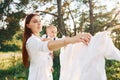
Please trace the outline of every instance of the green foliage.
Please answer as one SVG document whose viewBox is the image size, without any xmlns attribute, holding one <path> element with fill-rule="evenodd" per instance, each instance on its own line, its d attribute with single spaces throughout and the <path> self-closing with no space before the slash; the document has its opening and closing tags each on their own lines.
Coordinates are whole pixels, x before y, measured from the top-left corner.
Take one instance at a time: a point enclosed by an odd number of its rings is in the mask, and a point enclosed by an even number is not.
<svg viewBox="0 0 120 80">
<path fill-rule="evenodd" d="M 120 49 L 120 29 L 115 29 L 111 32 L 115 34 L 116 35 L 112 35 L 115 46 Z"/>
<path fill-rule="evenodd" d="M 5 63 L 1 63 L 5 65 L 7 64 L 11 65 L 11 67 L 9 67 L 6 69 L 0 69 L 0 80 L 27 80 L 28 76 L 28 71 L 29 73 L 28 68 L 24 68 L 23 64 L 21 62 L 21 58 L 16 60 L 16 59 L 15 55 L 11 56 L 10 54 L 10 58 L 6 59 L 10 61 L 10 62 Z M 53 64 L 54 69 L 53 76 L 54 80 L 59 80 L 60 70 L 59 55 L 59 51 L 55 51 L 54 54 L 55 52 L 54 57 L 54 66 Z M 18 56 L 17 58 L 19 58 Z M 11 64 L 12 62 L 12 65 Z"/>
<path fill-rule="evenodd" d="M 9 8 L 7 11 L 6 9 L 13 0 L 5 0 L 5 3 L 0 4 L 0 21 L 3 15 L 7 16 L 7 18 L 8 19 L 4 20 L 10 24 L 7 24 L 7 28 L 0 28 L 0 51 L 6 51 L 4 52 L 12 51 L 16 51 L 21 50 L 22 46 L 22 30 L 20 29 L 19 20 L 25 16 L 23 10 L 10 14 L 9 12 Z M 21 59 L 17 59 L 17 61 L 14 55 L 9 58 L 10 59 L 2 59 L 0 65 L 0 80 L 27 80 L 28 73 L 28 69 L 25 69 L 22 64 L 21 61 Z M 101 6 L 94 5 L 98 2 L 94 2 L 96 3 L 93 3 L 94 21 L 93 25 L 94 27 L 94 33 L 97 33 L 98 31 L 102 31 L 115 26 L 117 22 L 117 21 L 115 18 L 113 21 L 113 12 L 115 12 L 115 9 L 109 12 L 106 12 L 106 7 L 105 5 Z M 69 19 L 70 13 L 71 12 L 75 18 L 77 14 L 77 19 L 79 16 L 80 23 L 79 21 L 80 27 L 77 28 L 77 32 L 83 31 L 88 32 L 89 32 L 89 22 L 90 24 L 89 15 L 89 11 L 82 12 L 79 12 L 79 6 L 78 9 L 68 11 L 68 4 L 64 3 L 64 1 L 63 0 L 62 11 L 63 21 L 67 21 Z M 115 61 L 111 61 L 107 60 L 106 63 L 106 68 L 108 80 L 120 80 L 120 63 Z M 59 51 L 56 51 L 54 57 L 54 64 L 53 66 L 55 71 L 53 72 L 53 76 L 54 80 L 59 80 L 60 70 L 59 55 Z M 59 12 L 56 12 L 55 7 L 57 10 L 56 6 L 58 5 L 54 4 L 44 10 L 42 14 L 45 15 L 45 14 L 54 13 L 51 15 L 55 16 L 53 18 L 52 24 L 55 24 L 53 25 L 58 26 L 57 18 L 55 15 Z M 116 34 L 113 39 L 114 43 L 115 43 L 116 47 L 120 49 L 120 29 L 116 29 L 111 32 Z M 18 6 L 19 9 L 23 7 L 29 3 L 29 1 L 27 0 L 20 0 L 21 2 Z M 72 36 L 73 34 L 69 28 L 70 27 L 65 24 L 64 25 L 67 34 Z M 44 5 L 48 4 L 46 3 L 53 0 L 35 0 L 38 1 L 43 2 Z M 76 0 L 78 1 L 82 1 L 82 3 L 87 4 L 88 2 L 88 0 Z M 43 32 L 42 30 L 41 35 L 45 33 L 45 27 L 43 27 Z M 60 32 L 65 31 L 58 27 L 57 27 L 59 32 L 62 31 Z M 7 60 L 8 60 L 9 63 L 5 64 L 4 62 Z M 37 9 L 36 5 L 32 5 L 36 8 L 33 9 Z M 7 69 L 4 67 L 7 66 L 7 65 L 12 67 L 7 67 Z M 59 38 L 61 36 L 60 33 L 58 34 Z M 69 4 L 70 5 L 72 2 Z M 76 21 L 75 24 L 77 23 Z M 54 11 L 55 9 L 55 13 Z M 65 16 L 66 14 L 66 18 Z M 98 13 L 95 13 L 96 12 Z"/>
<path fill-rule="evenodd" d="M 60 66 L 59 55 L 60 51 L 55 51 L 54 54 L 54 60 L 53 69 L 54 67 L 53 78 L 55 80 L 59 80 L 60 70 Z"/>
<path fill-rule="evenodd" d="M 25 15 L 23 11 L 18 9 L 21 5 L 18 5 L 18 3 L 15 3 L 17 6 L 18 12 L 14 12 L 10 13 L 10 7 L 9 6 L 12 1 L 14 4 L 14 1 L 12 0 L 4 0 L 4 3 L 1 3 L 0 6 L 0 21 L 4 21 L 2 23 L 4 24 L 0 29 L 0 51 L 14 51 L 22 49 L 21 48 L 19 44 L 18 46 L 17 43 L 21 44 L 20 43 L 20 41 L 17 41 L 13 39 L 13 37 L 16 33 L 17 34 L 18 31 L 22 31 L 21 30 L 19 23 L 20 19 L 24 17 Z M 8 23 L 7 26 L 6 28 L 4 22 L 5 24 L 6 21 Z M 6 15 L 7 18 L 3 20 L 3 16 L 4 18 Z M 21 36 L 20 38 L 22 39 Z M 19 40 L 18 38 L 17 40 Z M 22 4 L 22 1 L 21 2 Z"/>
<path fill-rule="evenodd" d="M 106 60 L 106 68 L 107 76 L 108 80 L 119 80 L 120 78 L 120 62 L 112 60 Z"/>
<path fill-rule="evenodd" d="M 3 59 L 0 59 L 0 80 L 27 80 L 28 73 L 28 69 L 24 68 L 23 64 L 20 62 L 22 62 L 21 59 L 21 53 L 20 55 L 17 51 L 17 53 L 13 52 L 8 52 L 10 53 L 1 53 L 1 58 Z"/>
<path fill-rule="evenodd" d="M 0 51 L 17 51 L 22 49 L 22 31 L 20 31 L 16 32 L 16 34 L 11 38 L 13 39 L 3 41 L 0 46 L 1 46 Z"/>
<path fill-rule="evenodd" d="M 19 63 L 16 65 L 11 67 L 6 70 L 0 70 L 0 80 L 7 80 L 5 79 L 12 80 L 17 80 L 15 79 L 20 80 L 27 80 L 28 69 L 24 68 L 23 64 Z"/>
<path fill-rule="evenodd" d="M 23 64 L 21 63 L 21 59 L 19 59 L 15 60 L 15 56 L 13 55 L 14 56 L 10 56 L 9 60 L 10 58 L 10 60 L 13 64 L 11 65 L 12 66 L 6 69 L 0 69 L 0 80 L 27 80 L 28 74 L 28 69 L 24 68 Z M 120 78 L 120 62 L 111 60 L 106 60 L 106 65 L 105 69 L 106 67 L 107 76 L 108 80 L 119 80 Z M 53 79 L 55 80 L 59 80 L 60 70 L 59 55 L 59 51 L 56 51 L 54 55 L 54 63 L 53 68 L 54 66 Z M 7 64 L 11 64 L 9 63 L 11 62 L 7 63 Z M 17 63 L 15 64 L 13 63 Z"/>
<path fill-rule="evenodd" d="M 46 34 L 46 26 L 44 26 L 43 25 L 42 30 L 40 33 L 41 36 L 45 34 Z"/>
</svg>

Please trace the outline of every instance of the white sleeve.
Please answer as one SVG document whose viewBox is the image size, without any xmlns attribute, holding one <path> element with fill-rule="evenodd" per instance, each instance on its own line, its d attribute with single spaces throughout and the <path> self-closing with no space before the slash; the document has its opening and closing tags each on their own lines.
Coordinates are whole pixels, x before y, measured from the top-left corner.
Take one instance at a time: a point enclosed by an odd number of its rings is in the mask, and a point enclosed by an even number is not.
<svg viewBox="0 0 120 80">
<path fill-rule="evenodd" d="M 107 39 L 106 42 L 107 40 L 106 44 L 107 42 L 106 46 L 105 57 L 108 59 L 112 59 L 120 61 L 120 53 L 119 49 L 116 48 L 111 38 L 109 37 L 105 38 Z"/>
<path fill-rule="evenodd" d="M 43 34 L 41 38 L 43 38 L 41 39 L 46 38 L 46 34 L 44 34 L 44 36 Z"/>
<path fill-rule="evenodd" d="M 36 51 L 40 52 L 38 51 L 46 52 L 50 52 L 50 50 L 48 48 L 48 42 L 46 41 L 44 42 L 39 40 L 35 38 L 31 38 L 33 39 L 28 40 L 26 44 L 26 48 L 32 51 L 32 50 L 38 52 Z"/>
</svg>

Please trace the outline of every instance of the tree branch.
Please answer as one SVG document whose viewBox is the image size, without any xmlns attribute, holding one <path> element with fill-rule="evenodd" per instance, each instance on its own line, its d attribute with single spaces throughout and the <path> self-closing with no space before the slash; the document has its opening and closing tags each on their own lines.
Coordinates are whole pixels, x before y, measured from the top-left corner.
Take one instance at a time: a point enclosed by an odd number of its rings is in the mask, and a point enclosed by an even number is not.
<svg viewBox="0 0 120 80">
<path fill-rule="evenodd" d="M 120 11 L 118 11 L 117 14 L 115 14 L 114 18 L 109 22 L 105 24 L 102 26 L 100 27 L 109 26 L 105 29 L 107 30 L 109 27 L 114 21 L 120 13 Z"/>
<path fill-rule="evenodd" d="M 64 1 L 67 3 L 68 7 L 67 9 L 68 9 L 71 17 L 74 24 L 74 35 L 76 35 L 76 26 L 74 18 L 71 11 L 68 3 L 66 2 L 68 1 Z"/>
<path fill-rule="evenodd" d="M 54 15 L 52 16 L 58 17 L 58 15 L 56 15 L 56 14 L 44 11 L 38 11 L 36 12 L 41 12 L 47 14 Z"/>
</svg>

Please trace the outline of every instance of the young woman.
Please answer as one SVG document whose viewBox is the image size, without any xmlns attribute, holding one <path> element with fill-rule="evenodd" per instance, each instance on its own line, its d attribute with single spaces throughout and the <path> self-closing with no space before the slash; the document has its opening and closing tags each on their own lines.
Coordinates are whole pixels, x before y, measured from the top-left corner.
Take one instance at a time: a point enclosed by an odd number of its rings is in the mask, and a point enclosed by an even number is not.
<svg viewBox="0 0 120 80">
<path fill-rule="evenodd" d="M 87 45 L 89 42 L 91 38 L 91 35 L 87 33 L 85 34 L 79 34 L 76 36 L 72 37 L 68 37 L 62 40 L 49 41 L 47 42 L 42 41 L 39 35 L 39 33 L 42 29 L 42 24 L 40 18 L 38 14 L 31 14 L 26 17 L 24 33 L 23 42 L 22 54 L 23 56 L 23 63 L 25 67 L 28 67 L 29 65 L 29 73 L 28 80 L 53 80 L 52 75 L 51 66 L 49 65 L 51 60 L 49 60 L 50 55 L 48 54 L 51 50 L 52 51 L 62 48 L 61 47 L 67 46 L 65 45 L 72 44 L 82 42 Z M 29 60 L 30 62 L 30 67 L 29 64 Z"/>
</svg>

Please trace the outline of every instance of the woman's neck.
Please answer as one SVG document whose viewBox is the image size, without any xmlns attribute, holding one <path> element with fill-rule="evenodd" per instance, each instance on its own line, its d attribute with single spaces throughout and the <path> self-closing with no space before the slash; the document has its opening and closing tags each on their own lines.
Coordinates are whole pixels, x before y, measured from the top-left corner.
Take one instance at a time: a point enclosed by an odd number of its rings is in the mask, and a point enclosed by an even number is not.
<svg viewBox="0 0 120 80">
<path fill-rule="evenodd" d="M 38 33 L 33 33 L 35 36 L 40 37 L 40 34 Z"/>
</svg>

